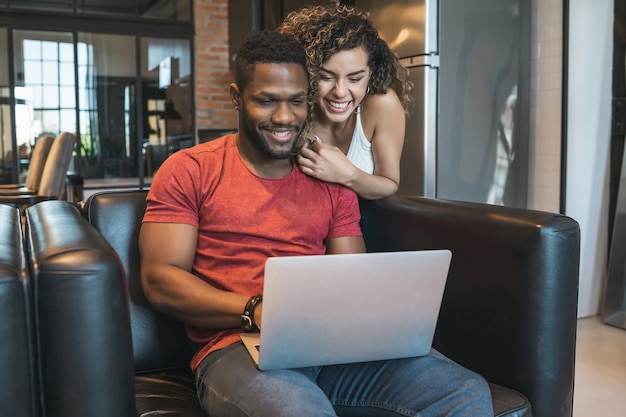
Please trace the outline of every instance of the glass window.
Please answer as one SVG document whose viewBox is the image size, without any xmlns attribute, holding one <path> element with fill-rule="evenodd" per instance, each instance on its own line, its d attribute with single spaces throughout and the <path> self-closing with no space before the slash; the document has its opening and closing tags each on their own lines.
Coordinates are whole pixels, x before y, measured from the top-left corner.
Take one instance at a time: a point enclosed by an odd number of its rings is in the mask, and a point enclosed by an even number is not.
<svg viewBox="0 0 626 417">
<path fill-rule="evenodd" d="M 135 37 L 131 36 L 79 33 L 77 46 L 78 64 L 78 86 L 81 154 L 83 161 L 82 171 L 85 179 L 132 177 L 138 178 L 138 156 L 140 149 L 136 136 L 131 134 L 136 124 L 134 118 L 127 117 L 127 111 L 134 111 L 134 103 L 131 110 L 124 107 L 124 98 L 127 87 L 136 85 L 136 60 Z M 129 142 L 128 137 L 134 139 Z"/>
<path fill-rule="evenodd" d="M 191 0 L 26 0 L 5 2 L 0 0 L 0 6 L 26 13 L 37 11 L 32 17 L 32 27 L 17 29 L 0 28 L 0 150 L 0 182 L 4 182 L 2 158 L 7 154 L 11 160 L 6 165 L 15 178 L 18 161 L 9 148 L 28 146 L 42 133 L 74 132 L 79 136 L 75 156 L 70 168 L 83 176 L 86 188 L 108 187 L 113 182 L 117 186 L 144 187 L 146 172 L 153 174 L 165 157 L 179 149 L 194 144 L 191 75 L 193 24 L 184 22 L 191 22 Z M 94 33 L 79 32 L 85 27 L 75 18 L 91 14 Z M 161 33 L 186 39 L 141 38 L 142 34 L 161 37 Z M 158 31 L 153 24 L 141 24 L 147 20 L 160 20 Z M 15 68 L 5 68 L 10 57 Z M 118 23 L 123 34 L 114 34 Z M 133 23 L 137 23 L 137 34 L 133 30 Z M 6 44 L 12 38 L 12 49 Z M 11 104 L 11 94 L 16 98 Z"/>
<path fill-rule="evenodd" d="M 19 85 L 15 90 L 15 95 L 18 100 L 16 107 L 16 141 L 18 146 L 34 143 L 35 138 L 44 133 L 58 134 L 62 131 L 76 132 L 74 93 L 66 88 L 64 84 L 74 85 L 73 81 L 66 83 L 67 79 L 74 80 L 74 68 L 73 55 L 65 51 L 73 49 L 73 38 L 71 33 L 17 30 L 14 32 L 15 68 L 15 77 Z M 64 76 L 60 77 L 63 70 Z"/>
<path fill-rule="evenodd" d="M 145 113 L 144 122 L 144 136 L 145 170 L 147 178 L 152 176 L 164 160 L 174 152 L 182 148 L 192 146 L 195 142 L 192 132 L 192 105 L 190 80 L 191 72 L 190 44 L 188 40 L 183 40 L 156 38 L 141 38 L 141 53 L 142 83 Z"/>
</svg>

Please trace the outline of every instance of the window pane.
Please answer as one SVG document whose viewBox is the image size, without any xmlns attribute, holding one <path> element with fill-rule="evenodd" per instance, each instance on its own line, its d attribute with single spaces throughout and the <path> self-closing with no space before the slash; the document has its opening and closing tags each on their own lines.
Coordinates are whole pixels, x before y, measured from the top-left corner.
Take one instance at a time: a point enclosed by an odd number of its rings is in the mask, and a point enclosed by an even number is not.
<svg viewBox="0 0 626 417">
<path fill-rule="evenodd" d="M 16 87 L 15 95 L 24 97 L 22 108 L 16 119 L 16 134 L 18 143 L 29 141 L 45 132 L 56 134 L 60 133 L 60 100 L 59 82 L 61 67 L 59 51 L 73 50 L 73 37 L 71 33 L 23 30 L 14 30 L 15 69 L 15 79 L 24 86 Z M 69 101 L 63 103 L 74 111 L 74 93 L 68 95 Z M 71 60 L 63 69 L 73 78 L 73 64 Z M 68 130 L 75 133 L 75 126 Z M 63 53 L 71 58 L 74 54 Z M 28 59 L 19 59 L 19 57 L 28 57 Z"/>
<path fill-rule="evenodd" d="M 59 45 L 59 60 L 63 62 L 73 63 L 74 60 L 74 56 L 73 45 L 69 43 L 62 43 L 60 44 Z"/>
<path fill-rule="evenodd" d="M 32 117 L 33 121 L 31 126 L 32 126 L 35 131 L 41 132 L 45 132 L 45 130 L 43 126 L 43 120 L 42 111 L 38 110 L 34 110 L 33 112 L 32 110 Z M 29 117 L 30 115 L 25 112 L 25 116 Z M 55 132 L 57 131 L 51 130 L 49 131 L 51 132 Z M 28 111 L 28 108 L 24 110 Z"/>
<path fill-rule="evenodd" d="M 74 67 L 73 63 L 65 63 L 61 62 L 59 65 L 59 81 L 60 85 L 70 86 L 74 86 L 75 82 L 74 77 Z"/>
<path fill-rule="evenodd" d="M 60 107 L 65 108 L 75 108 L 75 89 L 72 87 L 60 87 Z"/>
<path fill-rule="evenodd" d="M 41 111 L 42 123 L 42 127 L 43 131 L 54 132 L 60 132 L 59 115 L 59 110 L 47 110 Z"/>
<path fill-rule="evenodd" d="M 54 61 L 44 62 L 43 67 L 43 84 L 52 85 L 58 85 L 59 79 L 59 66 L 58 62 Z"/>
<path fill-rule="evenodd" d="M 69 110 L 60 110 L 60 126 L 59 131 L 63 131 L 74 132 L 76 131 L 75 114 L 75 109 Z"/>
<path fill-rule="evenodd" d="M 90 52 L 89 45 L 83 42 L 78 41 L 80 42 L 76 45 L 77 53 L 77 57 L 78 61 L 80 64 L 78 65 L 84 65 L 88 63 L 88 59 L 89 60 L 93 59 L 89 55 Z"/>
<path fill-rule="evenodd" d="M 55 109 L 59 107 L 59 91 L 58 86 L 43 86 L 43 108 L 51 109 L 53 108 Z"/>
<path fill-rule="evenodd" d="M 42 77 L 41 65 L 41 61 L 24 61 L 24 83 L 27 85 L 40 84 L 43 82 Z"/>
<path fill-rule="evenodd" d="M 43 89 L 42 85 L 38 84 L 37 85 L 33 85 L 27 88 L 31 91 L 30 97 L 32 98 L 30 103 L 33 107 L 37 108 L 41 108 L 43 105 Z"/>
<path fill-rule="evenodd" d="M 89 98 L 91 94 L 89 90 L 81 88 L 78 92 L 79 102 L 79 108 L 82 110 L 87 110 L 92 108 L 89 105 Z M 81 131 L 82 133 L 82 128 Z"/>
<path fill-rule="evenodd" d="M 50 60 L 56 62 L 58 61 L 58 42 L 41 41 L 41 46 L 42 60 Z"/>
<path fill-rule="evenodd" d="M 23 56 L 25 60 L 31 59 L 36 60 L 41 60 L 41 43 L 37 41 L 33 41 L 26 39 L 23 43 Z"/>
</svg>

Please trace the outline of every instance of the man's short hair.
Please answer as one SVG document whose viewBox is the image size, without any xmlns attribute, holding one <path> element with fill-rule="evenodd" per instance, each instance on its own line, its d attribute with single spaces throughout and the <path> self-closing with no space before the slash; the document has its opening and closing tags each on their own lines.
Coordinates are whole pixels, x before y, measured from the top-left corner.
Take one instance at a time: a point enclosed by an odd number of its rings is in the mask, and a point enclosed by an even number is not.
<svg viewBox="0 0 626 417">
<path fill-rule="evenodd" d="M 279 33 L 275 31 L 258 31 L 250 34 L 239 49 L 236 58 L 234 67 L 235 73 L 235 81 L 242 91 L 248 82 L 252 80 L 254 76 L 254 65 L 258 63 L 273 63 L 282 64 L 293 63 L 301 65 L 308 79 L 308 72 L 306 66 L 306 59 L 304 49 L 292 36 Z"/>
</svg>

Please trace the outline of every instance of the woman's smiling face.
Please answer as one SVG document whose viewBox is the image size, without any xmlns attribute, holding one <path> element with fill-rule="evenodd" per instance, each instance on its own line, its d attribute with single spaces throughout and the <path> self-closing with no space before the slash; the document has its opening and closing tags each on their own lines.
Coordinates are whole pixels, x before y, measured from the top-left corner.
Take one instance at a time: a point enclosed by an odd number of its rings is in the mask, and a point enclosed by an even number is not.
<svg viewBox="0 0 626 417">
<path fill-rule="evenodd" d="M 323 63 L 320 72 L 319 88 L 317 98 L 318 116 L 324 117 L 334 122 L 346 121 L 365 98 L 370 77 L 369 58 L 363 46 L 352 49 L 339 51 Z"/>
</svg>

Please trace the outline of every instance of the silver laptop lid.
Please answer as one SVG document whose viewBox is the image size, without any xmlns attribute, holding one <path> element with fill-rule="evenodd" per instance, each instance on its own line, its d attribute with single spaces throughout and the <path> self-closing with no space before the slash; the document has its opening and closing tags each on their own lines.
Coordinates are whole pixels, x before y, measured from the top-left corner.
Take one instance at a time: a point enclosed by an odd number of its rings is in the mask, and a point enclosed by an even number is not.
<svg viewBox="0 0 626 417">
<path fill-rule="evenodd" d="M 260 337 L 259 368 L 264 370 L 368 361 L 425 355 L 430 351 L 452 253 L 446 250 L 419 251 L 287 257 L 270 258 L 266 261 L 263 306 L 262 329 Z"/>
</svg>

